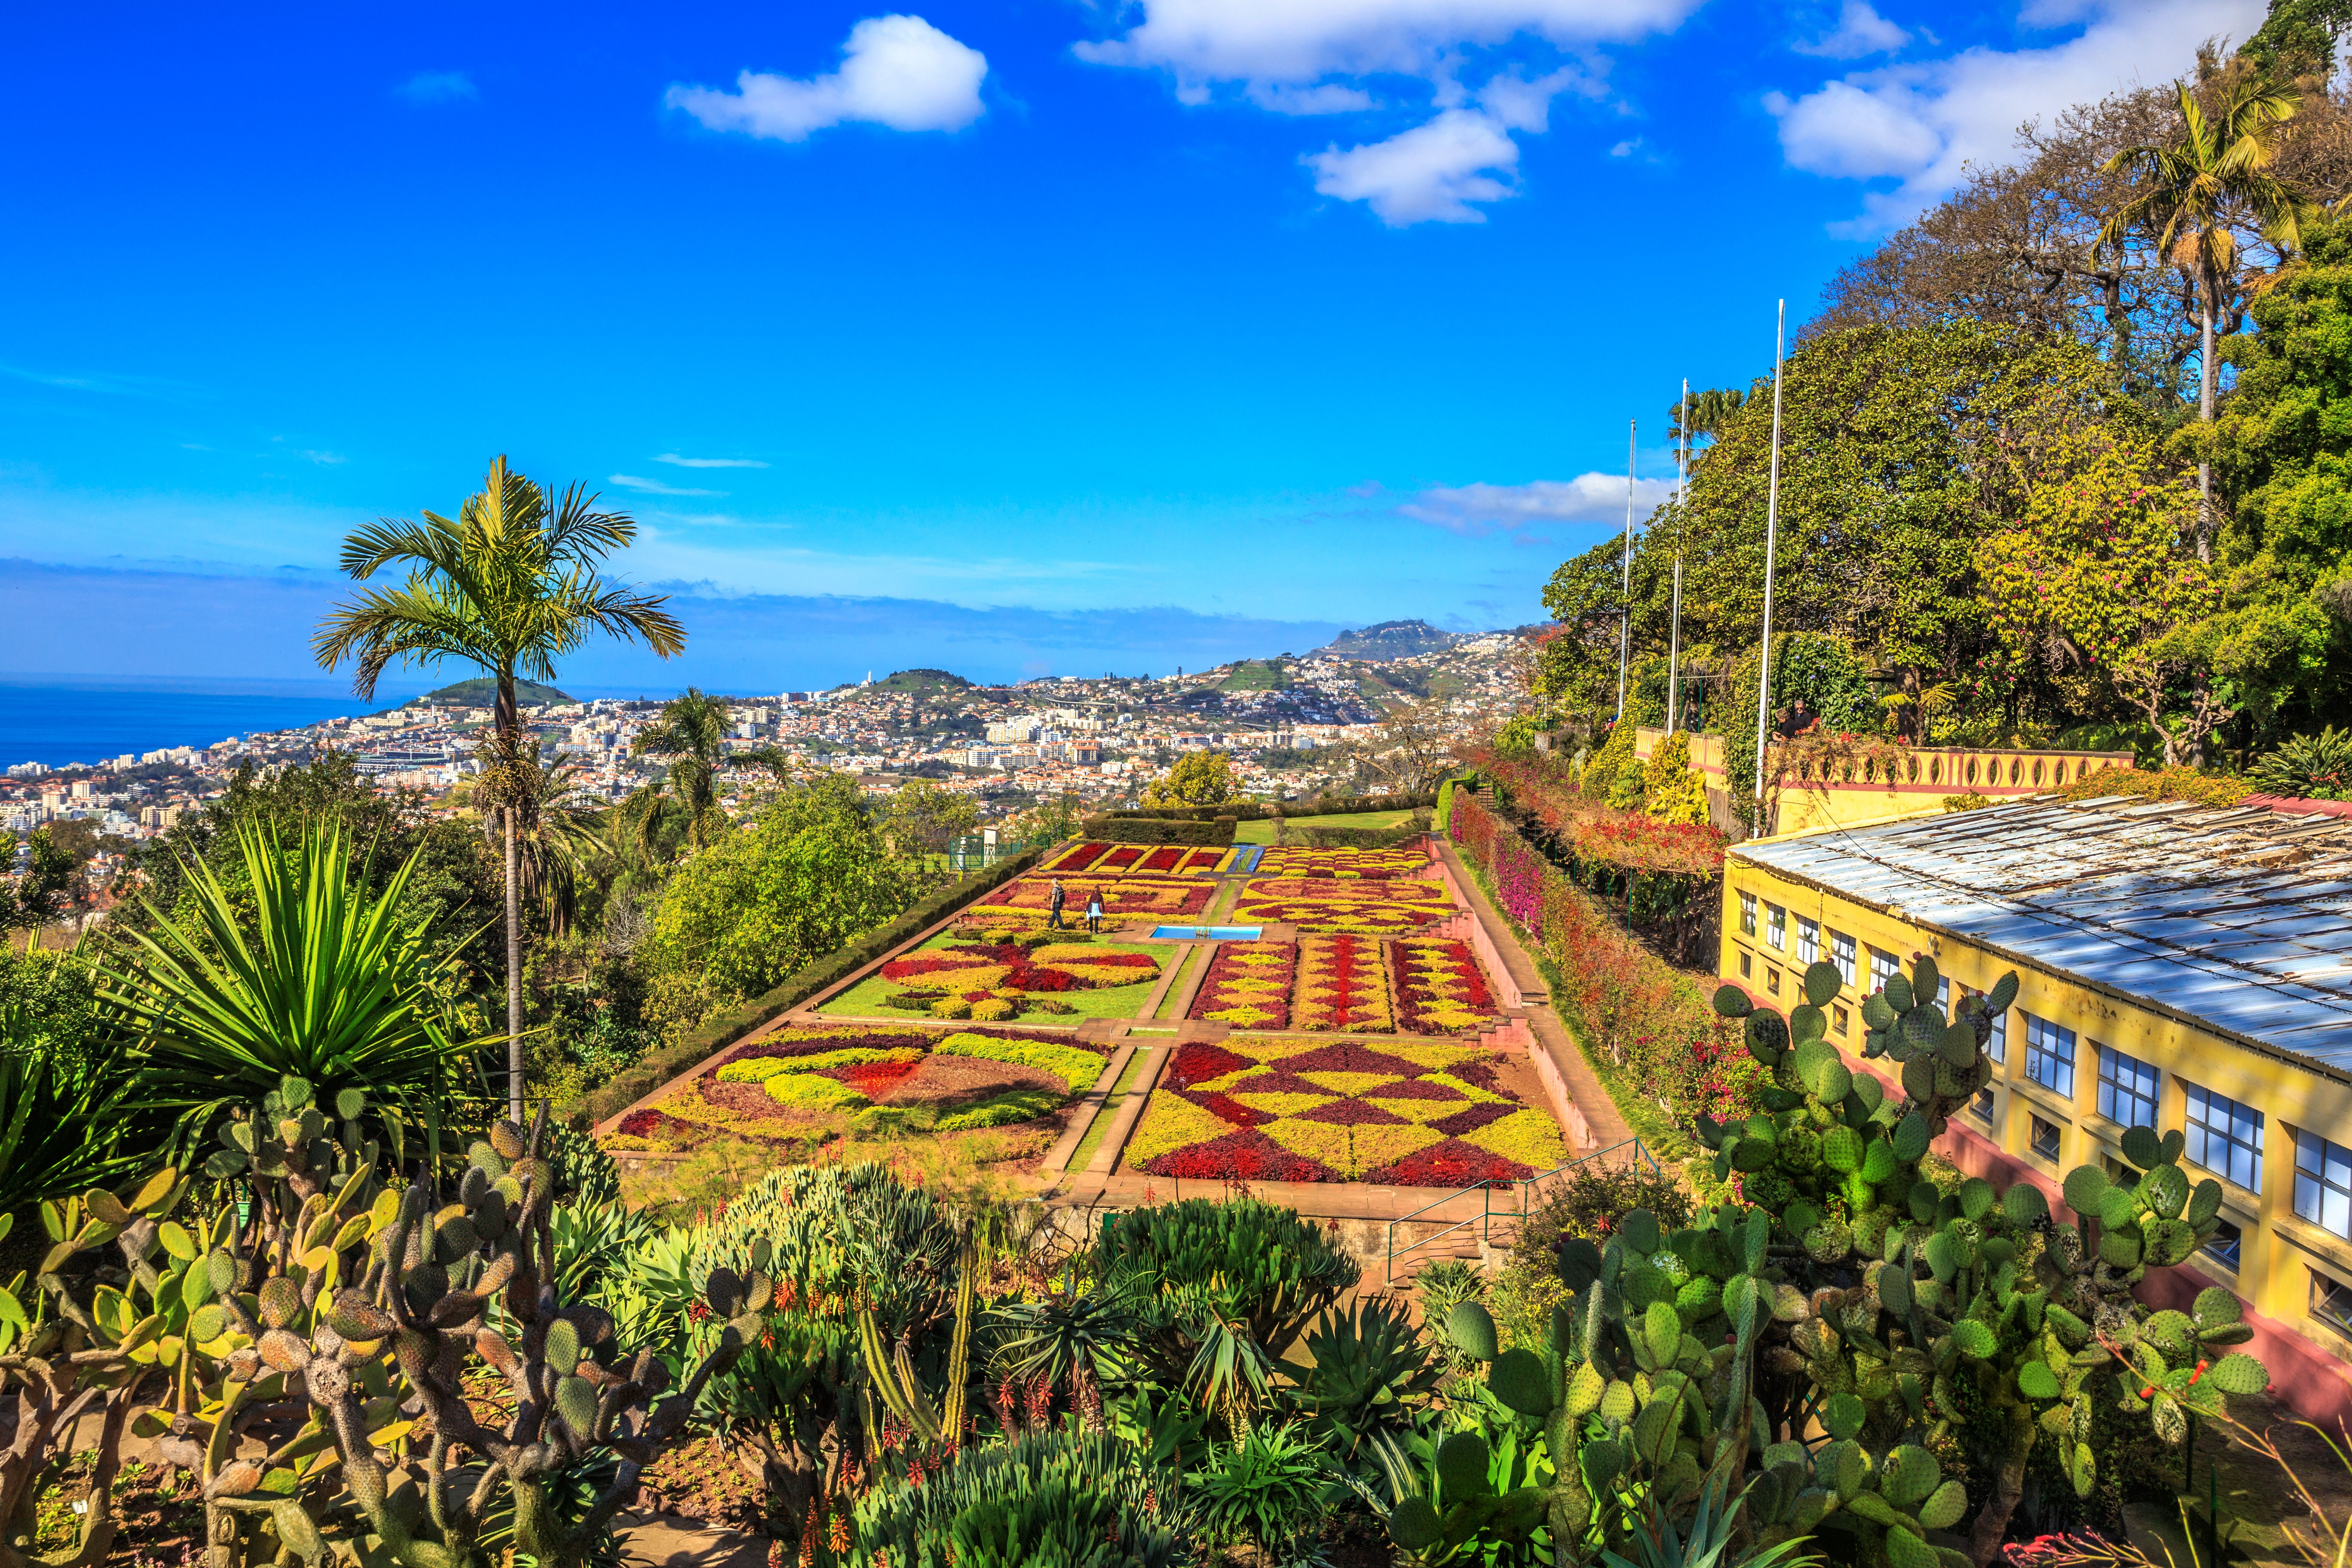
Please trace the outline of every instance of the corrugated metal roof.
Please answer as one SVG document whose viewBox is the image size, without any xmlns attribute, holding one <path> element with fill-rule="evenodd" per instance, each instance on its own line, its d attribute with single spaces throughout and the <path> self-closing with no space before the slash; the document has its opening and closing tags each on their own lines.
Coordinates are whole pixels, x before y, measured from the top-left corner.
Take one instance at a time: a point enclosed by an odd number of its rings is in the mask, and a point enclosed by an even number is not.
<svg viewBox="0 0 2352 1568">
<path fill-rule="evenodd" d="M 2352 1075 L 2352 820 L 2262 809 L 2210 809 L 2119 796 L 2071 804 L 2037 799 L 1958 813 L 1738 845 L 1731 855 L 1886 909 L 1913 922 L 2063 972 L 2252 1043 L 2306 1058 L 2340 1075 Z"/>
</svg>

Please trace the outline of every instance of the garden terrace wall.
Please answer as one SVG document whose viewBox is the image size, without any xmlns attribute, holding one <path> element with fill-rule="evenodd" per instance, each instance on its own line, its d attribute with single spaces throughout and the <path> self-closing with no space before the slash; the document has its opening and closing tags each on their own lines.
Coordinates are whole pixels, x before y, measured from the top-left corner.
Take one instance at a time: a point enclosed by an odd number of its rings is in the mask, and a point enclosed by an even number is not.
<svg viewBox="0 0 2352 1568">
<path fill-rule="evenodd" d="M 803 967 L 767 993 L 705 1021 L 674 1045 L 654 1050 L 583 1099 L 572 1119 L 590 1126 L 611 1118 L 671 1079 L 697 1067 L 751 1032 L 850 975 L 988 892 L 1032 869 L 1045 852 L 1033 848 L 926 897 L 893 921 L 856 938 L 837 952 Z"/>
<path fill-rule="evenodd" d="M 1639 1092 L 1685 1127 L 1698 1113 L 1721 1118 L 1745 1114 L 1763 1072 L 1696 984 L 1651 952 L 1618 926 L 1611 913 L 1497 816 L 1488 803 L 1458 790 L 1454 796 L 1448 832 L 1465 857 L 1485 874 L 1497 908 L 1519 929 L 1527 945 L 1560 976 L 1550 1000 L 1574 1024 L 1589 1052 L 1624 1071 Z"/>
<path fill-rule="evenodd" d="M 1288 815 L 1351 815 L 1433 808 L 1438 797 L 1433 791 L 1396 795 L 1335 797 L 1282 802 L 1238 801 L 1209 805 L 1159 805 L 1138 808 L 1112 808 L 1101 816 L 1114 820 L 1131 818 L 1206 821 L 1228 816 L 1239 821 L 1254 821 Z"/>
<path fill-rule="evenodd" d="M 1149 817 L 1087 817 L 1079 825 L 1083 837 L 1129 845 L 1223 847 L 1234 844 L 1236 819 L 1229 815 L 1206 821 Z"/>
</svg>

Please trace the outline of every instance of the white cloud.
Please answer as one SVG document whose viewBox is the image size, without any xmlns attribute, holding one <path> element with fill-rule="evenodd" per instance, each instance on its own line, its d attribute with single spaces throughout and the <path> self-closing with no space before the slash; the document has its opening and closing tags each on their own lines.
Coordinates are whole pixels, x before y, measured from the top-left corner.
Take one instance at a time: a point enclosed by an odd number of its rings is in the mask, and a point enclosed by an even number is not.
<svg viewBox="0 0 2352 1568">
<path fill-rule="evenodd" d="M 1247 100 L 1285 114 L 1342 112 L 1377 106 L 1375 95 L 1349 79 L 1378 75 L 1418 78 L 1430 86 L 1433 119 L 1385 140 L 1306 155 L 1319 194 L 1366 202 L 1391 227 L 1424 221 L 1482 222 L 1475 205 L 1511 195 L 1518 151 L 1509 133 L 1546 131 L 1551 100 L 1562 92 L 1603 97 L 1608 66 L 1594 48 L 1675 28 L 1702 0 L 1141 0 L 1140 20 L 1115 37 L 1076 45 L 1077 57 L 1094 63 L 1166 70 L 1181 103 L 1207 103 L 1220 84 L 1238 84 Z M 1532 80 L 1518 66 L 1465 81 L 1475 51 L 1529 37 L 1573 57 L 1569 63 Z"/>
<path fill-rule="evenodd" d="M 655 461 L 688 468 L 749 468 L 764 469 L 771 466 L 767 461 L 754 459 L 688 458 L 673 453 L 658 455 Z"/>
<path fill-rule="evenodd" d="M 1630 156 L 1642 147 L 1643 139 L 1638 137 L 1618 142 L 1610 150 L 1610 155 L 1613 158 L 1622 158 Z"/>
<path fill-rule="evenodd" d="M 703 489 L 674 488 L 658 480 L 617 473 L 608 476 L 608 483 L 648 494 L 677 497 L 709 497 L 724 495 L 728 492 Z"/>
<path fill-rule="evenodd" d="M 738 77 L 738 91 L 675 84 L 665 96 L 667 105 L 684 110 L 711 130 L 786 141 L 802 141 L 814 132 L 847 121 L 873 122 L 901 131 L 954 131 L 971 123 L 985 111 L 978 90 L 987 72 L 986 58 L 917 16 L 891 15 L 860 20 L 851 30 L 839 70 L 810 79 L 744 70 Z"/>
<path fill-rule="evenodd" d="M 1311 82 L 1333 74 L 1395 73 L 1433 77 L 1465 46 L 1497 45 L 1525 32 L 1565 47 L 1628 40 L 1675 28 L 1700 0 L 1144 0 L 1144 20 L 1115 39 L 1076 45 L 1078 57 L 1096 63 L 1168 69 L 1181 81 Z"/>
<path fill-rule="evenodd" d="M 348 461 L 344 455 L 329 450 L 314 450 L 305 449 L 300 455 L 311 462 L 325 466 L 339 466 Z"/>
<path fill-rule="evenodd" d="M 461 71 L 421 71 L 408 78 L 396 89 L 400 95 L 416 103 L 425 104 L 474 100 L 478 98 L 478 89 L 468 75 Z"/>
<path fill-rule="evenodd" d="M 1866 0 L 1844 0 L 1837 27 L 1824 37 L 1791 45 L 1796 53 L 1837 59 L 1853 59 L 1898 48 L 1912 37 L 1906 29 L 1881 16 Z"/>
<path fill-rule="evenodd" d="M 2134 85 L 2169 80 L 2193 64 L 2197 45 L 2217 35 L 2247 36 L 2265 15 L 2264 0 L 2042 0 L 2020 20 L 2030 26 L 2086 22 L 2076 37 L 2044 47 L 2011 50 L 1974 47 L 1946 58 L 1853 73 L 1800 98 L 1768 94 L 1764 106 L 1778 117 L 1785 157 L 1795 167 L 1832 177 L 1897 180 L 1896 187 L 1865 194 L 1864 216 L 1840 229 L 1873 233 L 1901 225 L 1958 184 L 1966 164 L 1997 165 L 2012 158 L 2021 124 Z"/>
<path fill-rule="evenodd" d="M 1481 112 L 1449 109 L 1428 122 L 1379 142 L 1341 150 L 1336 145 L 1301 160 L 1316 170 L 1316 191 L 1339 199 L 1365 201 L 1385 224 L 1395 228 L 1424 221 L 1483 223 L 1486 215 L 1467 204 L 1498 200 L 1516 194 L 1515 186 L 1487 172 L 1498 171 L 1507 177 L 1515 171 L 1519 149 L 1496 121 Z"/>
<path fill-rule="evenodd" d="M 1556 522 L 1603 522 L 1622 525 L 1626 516 L 1627 483 L 1625 476 L 1589 472 L 1568 481 L 1537 481 L 1511 487 L 1480 482 L 1456 488 L 1432 488 L 1398 509 L 1402 515 L 1465 535 Z M 1673 496 L 1673 480 L 1639 479 L 1633 485 L 1633 519 L 1638 525 Z"/>
<path fill-rule="evenodd" d="M 1328 82 L 1312 88 L 1274 83 L 1253 83 L 1247 91 L 1252 103 L 1276 113 L 1299 116 L 1360 111 L 1378 107 L 1376 100 L 1365 89 Z"/>
</svg>

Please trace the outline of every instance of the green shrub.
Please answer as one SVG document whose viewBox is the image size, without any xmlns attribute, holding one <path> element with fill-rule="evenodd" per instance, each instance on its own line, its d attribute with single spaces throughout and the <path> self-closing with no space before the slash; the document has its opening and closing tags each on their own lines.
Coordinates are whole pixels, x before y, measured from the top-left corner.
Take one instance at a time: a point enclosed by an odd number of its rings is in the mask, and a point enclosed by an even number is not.
<svg viewBox="0 0 2352 1568">
<path fill-rule="evenodd" d="M 724 1064 L 718 1069 L 717 1078 L 723 1082 L 765 1082 L 780 1074 L 814 1071 L 872 1063 L 918 1060 L 923 1053 L 916 1048 L 844 1047 L 839 1049 L 797 1057 L 752 1057 Z"/>
<path fill-rule="evenodd" d="M 973 1005 L 970 1002 L 958 997 L 943 997 L 931 1005 L 929 1011 L 933 1016 L 943 1019 L 967 1019 L 971 1017 Z"/>
<path fill-rule="evenodd" d="M 1018 1014 L 1019 1007 L 1013 1001 L 1000 996 L 989 998 L 971 1004 L 969 1016 L 972 1020 L 982 1022 L 998 1022 L 1011 1019 Z"/>
<path fill-rule="evenodd" d="M 565 1122 L 551 1120 L 545 1130 L 541 1147 L 553 1173 L 557 1201 L 591 1205 L 616 1202 L 620 1195 L 619 1171 L 613 1158 L 591 1135 Z"/>
<path fill-rule="evenodd" d="M 820 1110 L 849 1110 L 867 1105 L 867 1098 L 845 1083 L 810 1074 L 786 1073 L 767 1079 L 764 1090 L 773 1101 L 789 1109 Z"/>
<path fill-rule="evenodd" d="M 931 1128 L 937 1133 L 961 1132 L 1026 1121 L 1045 1115 L 1063 1103 L 1062 1098 L 1041 1090 L 1024 1089 L 996 1096 L 958 1111 L 941 1117 Z"/>
<path fill-rule="evenodd" d="M 931 894 L 893 921 L 855 940 L 832 955 L 810 964 L 761 997 L 709 1018 L 673 1046 L 654 1050 L 582 1102 L 591 1121 L 606 1121 L 676 1077 L 698 1066 L 757 1028 L 832 986 L 992 889 L 1029 871 L 1043 852 L 1031 849 Z"/>
<path fill-rule="evenodd" d="M 1277 1356 L 1294 1342 L 1309 1321 L 1358 1282 L 1361 1270 L 1328 1231 L 1291 1210 L 1254 1198 L 1226 1202 L 1191 1198 L 1105 1216 L 1097 1238 L 1096 1262 L 1103 1278 L 1129 1277 L 1162 1296 L 1214 1283 L 1255 1344 Z"/>
<path fill-rule="evenodd" d="M 970 1057 L 1037 1068 L 1061 1079 L 1073 1094 L 1092 1087 L 1100 1076 L 1108 1058 L 1090 1051 L 1045 1040 L 1002 1039 L 970 1034 L 958 1034 L 948 1037 L 934 1047 L 939 1054 Z"/>
<path fill-rule="evenodd" d="M 1154 817 L 1088 817 L 1079 825 L 1084 837 L 1108 842 L 1138 845 L 1209 847 L 1229 847 L 1234 840 L 1235 819 L 1228 816 L 1206 821 L 1197 821 Z"/>
<path fill-rule="evenodd" d="M 1315 1561 L 1310 1545 L 1323 1519 L 1345 1492 L 1318 1445 L 1287 1427 L 1251 1427 L 1234 1443 L 1217 1451 L 1213 1462 L 1187 1475 L 1190 1500 L 1203 1541 L 1216 1546 L 1248 1543 L 1261 1565 Z"/>
<path fill-rule="evenodd" d="M 2331 726 L 2315 734 L 2291 737 L 2253 766 L 2247 778 L 2263 792 L 2287 796 L 2332 801 L 2352 799 L 2352 729 L 2340 731 Z"/>
</svg>

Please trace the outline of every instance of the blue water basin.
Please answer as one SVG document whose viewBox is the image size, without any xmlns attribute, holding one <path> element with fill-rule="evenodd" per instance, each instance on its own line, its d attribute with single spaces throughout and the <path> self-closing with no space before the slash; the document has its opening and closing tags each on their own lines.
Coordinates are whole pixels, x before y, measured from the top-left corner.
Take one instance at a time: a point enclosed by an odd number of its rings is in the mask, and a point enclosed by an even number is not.
<svg viewBox="0 0 2352 1568">
<path fill-rule="evenodd" d="M 1154 938 L 1184 940 L 1256 941 L 1262 935 L 1263 926 L 1192 926 L 1164 925 L 1156 928 L 1151 934 Z"/>
</svg>

